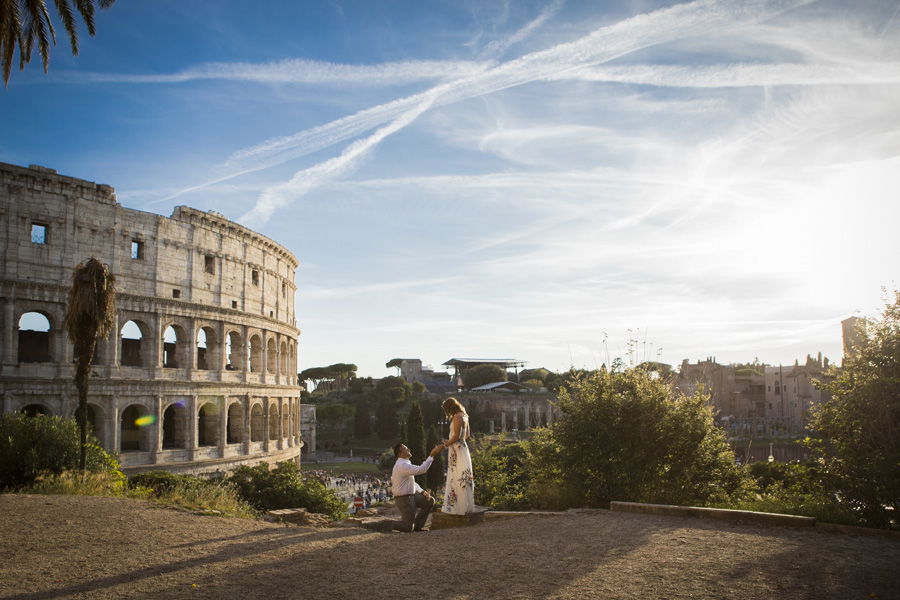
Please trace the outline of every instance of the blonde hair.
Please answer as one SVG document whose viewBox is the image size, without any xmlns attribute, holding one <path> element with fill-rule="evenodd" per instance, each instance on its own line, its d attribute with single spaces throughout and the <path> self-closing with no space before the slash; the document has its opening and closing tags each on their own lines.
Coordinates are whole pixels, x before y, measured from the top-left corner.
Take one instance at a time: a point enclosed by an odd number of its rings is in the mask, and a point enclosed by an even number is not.
<svg viewBox="0 0 900 600">
<path fill-rule="evenodd" d="M 455 397 L 447 397 L 442 404 L 442 408 L 444 412 L 447 417 L 451 417 L 457 413 L 468 414 L 465 408 Z"/>
</svg>

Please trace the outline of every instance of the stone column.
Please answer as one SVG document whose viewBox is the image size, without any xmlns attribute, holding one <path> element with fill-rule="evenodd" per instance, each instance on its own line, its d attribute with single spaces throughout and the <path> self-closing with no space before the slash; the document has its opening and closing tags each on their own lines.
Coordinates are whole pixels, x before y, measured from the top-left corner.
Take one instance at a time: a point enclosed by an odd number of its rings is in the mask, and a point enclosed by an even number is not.
<svg viewBox="0 0 900 600">
<path fill-rule="evenodd" d="M 188 319 L 188 326 L 189 330 L 187 333 L 188 340 L 187 341 L 186 355 L 187 365 L 184 365 L 187 369 L 188 376 L 190 379 L 197 368 L 197 335 L 198 335 L 196 327 L 197 319 L 192 317 Z"/>
<path fill-rule="evenodd" d="M 224 457 L 227 440 L 227 432 L 228 412 L 229 404 L 227 396 L 223 396 L 217 400 L 221 408 L 220 412 L 219 429 L 219 434 L 218 452 L 220 457 Z"/>
<path fill-rule="evenodd" d="M 241 399 L 244 408 L 243 415 L 242 448 L 242 454 L 246 455 L 250 454 L 251 432 L 251 398 L 249 394 L 244 394 Z"/>
<path fill-rule="evenodd" d="M 111 410 L 107 420 L 111 435 L 106 439 L 110 440 L 110 450 L 115 453 L 121 452 L 120 441 L 121 443 L 121 414 L 122 410 L 118 403 L 121 402 L 114 397 L 110 403 Z"/>
<path fill-rule="evenodd" d="M 244 383 L 248 381 L 250 350 L 250 341 L 248 335 L 248 327 L 242 324 L 241 329 L 242 344 L 241 359 L 241 364 L 239 368 L 242 374 L 241 376 Z M 267 407 L 266 413 L 267 415 L 268 408 Z"/>
<path fill-rule="evenodd" d="M 158 462 L 163 443 L 163 395 L 156 395 L 153 401 L 153 411 L 155 418 L 151 431 L 151 455 L 154 463 Z"/>
<path fill-rule="evenodd" d="M 4 333 L 2 357 L 3 364 L 8 365 L 15 365 L 17 361 L 17 353 L 16 342 L 18 330 L 15 320 L 15 300 L 11 298 L 5 300 L 3 313 L 4 323 Z"/>
<path fill-rule="evenodd" d="M 507 431 L 507 415 L 505 410 L 501 411 L 501 429 L 502 433 Z"/>
<path fill-rule="evenodd" d="M 198 447 L 198 431 L 199 417 L 198 412 L 199 408 L 198 403 L 198 395 L 194 394 L 189 396 L 188 409 L 188 460 L 193 461 L 197 453 Z"/>
<path fill-rule="evenodd" d="M 265 396 L 263 397 L 264 407 L 263 415 L 264 419 L 264 424 L 263 431 L 264 443 L 263 448 L 266 453 L 270 450 L 270 417 L 271 405 L 269 397 Z"/>
</svg>

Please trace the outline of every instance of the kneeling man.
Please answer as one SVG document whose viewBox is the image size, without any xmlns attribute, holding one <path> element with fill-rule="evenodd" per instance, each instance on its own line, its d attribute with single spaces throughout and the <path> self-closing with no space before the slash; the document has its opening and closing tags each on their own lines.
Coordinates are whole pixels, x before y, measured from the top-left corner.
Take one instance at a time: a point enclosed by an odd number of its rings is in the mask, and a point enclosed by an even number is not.
<svg viewBox="0 0 900 600">
<path fill-rule="evenodd" d="M 396 459 L 391 478 L 393 498 L 401 516 L 400 531 L 422 531 L 435 502 L 428 491 L 422 489 L 416 482 L 414 477 L 426 473 L 433 462 L 433 458 L 443 450 L 443 445 L 438 445 L 434 447 L 424 462 L 418 466 L 411 464 L 411 450 L 400 442 L 393 449 Z"/>
</svg>

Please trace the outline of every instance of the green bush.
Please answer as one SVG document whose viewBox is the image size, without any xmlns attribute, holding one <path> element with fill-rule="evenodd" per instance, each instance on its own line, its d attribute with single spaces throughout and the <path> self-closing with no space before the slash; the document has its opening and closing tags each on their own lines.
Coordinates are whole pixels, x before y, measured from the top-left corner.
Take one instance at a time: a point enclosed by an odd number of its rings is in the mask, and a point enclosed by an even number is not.
<svg viewBox="0 0 900 600">
<path fill-rule="evenodd" d="M 526 474 L 526 445 L 522 443 L 502 443 L 496 444 L 472 444 L 472 453 L 473 471 L 477 477 L 475 489 L 475 504 L 503 510 L 520 510 L 532 507 L 532 503 L 528 497 L 528 487 L 529 479 Z"/>
<path fill-rule="evenodd" d="M 0 414 L 0 489 L 13 490 L 32 484 L 39 477 L 49 475 L 59 475 L 68 470 L 76 470 L 79 464 L 80 444 L 79 428 L 75 419 L 41 414 L 31 417 L 19 412 Z M 96 439 L 90 436 L 87 454 L 87 471 L 96 473 L 119 472 L 119 464 L 116 458 L 102 449 Z"/>
<path fill-rule="evenodd" d="M 335 520 L 342 518 L 346 515 L 346 503 L 314 477 L 304 479 L 298 467 L 293 462 L 285 461 L 270 470 L 268 465 L 264 463 L 252 467 L 244 466 L 237 468 L 226 481 L 233 485 L 240 497 L 257 510 L 264 511 L 285 508 L 305 508 L 312 512 L 325 514 Z"/>
<path fill-rule="evenodd" d="M 860 515 L 838 499 L 825 483 L 825 476 L 820 466 L 813 462 L 803 463 L 756 462 L 748 465 L 747 470 L 758 486 L 758 491 L 752 496 L 722 507 L 763 512 L 809 516 L 821 521 L 853 525 L 863 525 Z"/>
</svg>

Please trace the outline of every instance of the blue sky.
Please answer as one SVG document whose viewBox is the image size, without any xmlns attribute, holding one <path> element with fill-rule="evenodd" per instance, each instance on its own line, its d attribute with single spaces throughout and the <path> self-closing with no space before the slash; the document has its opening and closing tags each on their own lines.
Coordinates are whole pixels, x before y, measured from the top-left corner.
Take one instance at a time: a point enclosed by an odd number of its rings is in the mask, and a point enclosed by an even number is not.
<svg viewBox="0 0 900 600">
<path fill-rule="evenodd" d="M 555 370 L 597 366 L 625 353 L 628 338 L 639 340 L 635 359 L 749 361 L 789 364 L 819 351 L 840 360 L 840 320 L 852 314 L 876 315 L 884 287 L 897 288 L 900 271 L 896 226 L 900 219 L 900 5 L 895 0 L 825 1 L 788 0 L 469 2 L 351 2 L 231 2 L 121 1 L 98 16 L 96 38 L 81 37 L 81 56 L 70 57 L 65 39 L 53 51 L 49 75 L 33 62 L 0 93 L 0 162 L 55 167 L 60 173 L 112 185 L 126 207 L 169 215 L 177 204 L 218 211 L 284 244 L 298 256 L 299 368 L 353 361 L 362 375 L 383 376 L 392 357 L 417 357 L 436 367 L 451 357 L 512 357 Z"/>
</svg>

